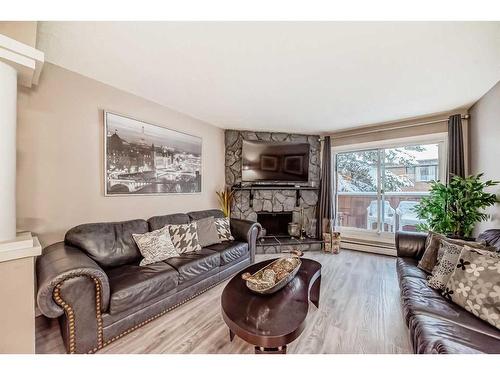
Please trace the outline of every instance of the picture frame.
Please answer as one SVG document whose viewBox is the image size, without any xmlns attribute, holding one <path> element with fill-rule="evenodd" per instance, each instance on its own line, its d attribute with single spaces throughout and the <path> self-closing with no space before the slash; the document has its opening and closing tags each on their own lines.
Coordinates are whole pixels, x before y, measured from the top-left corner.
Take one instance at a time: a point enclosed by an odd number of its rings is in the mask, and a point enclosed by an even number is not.
<svg viewBox="0 0 500 375">
<path fill-rule="evenodd" d="M 202 190 L 202 138 L 182 132 L 124 115 L 105 110 L 103 112 L 104 124 L 104 196 L 142 196 L 174 194 L 200 194 Z"/>
</svg>

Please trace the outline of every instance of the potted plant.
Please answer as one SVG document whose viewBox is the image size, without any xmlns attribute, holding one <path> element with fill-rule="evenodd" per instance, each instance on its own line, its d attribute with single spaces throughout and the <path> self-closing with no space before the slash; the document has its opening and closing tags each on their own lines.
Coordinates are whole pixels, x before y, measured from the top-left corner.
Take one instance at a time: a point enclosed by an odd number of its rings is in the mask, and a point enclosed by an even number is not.
<svg viewBox="0 0 500 375">
<path fill-rule="evenodd" d="M 431 187 L 429 196 L 423 198 L 414 209 L 418 217 L 425 220 L 425 224 L 418 224 L 417 229 L 421 231 L 426 231 L 431 230 L 455 238 L 465 239 L 471 237 L 475 224 L 486 220 L 490 217 L 482 210 L 493 205 L 499 201 L 496 194 L 484 192 L 485 188 L 498 185 L 500 182 L 489 180 L 484 182 L 480 180 L 483 174 L 479 174 L 463 178 L 455 175 L 451 180 L 448 185 L 446 185 L 438 181 L 431 182 Z"/>
</svg>

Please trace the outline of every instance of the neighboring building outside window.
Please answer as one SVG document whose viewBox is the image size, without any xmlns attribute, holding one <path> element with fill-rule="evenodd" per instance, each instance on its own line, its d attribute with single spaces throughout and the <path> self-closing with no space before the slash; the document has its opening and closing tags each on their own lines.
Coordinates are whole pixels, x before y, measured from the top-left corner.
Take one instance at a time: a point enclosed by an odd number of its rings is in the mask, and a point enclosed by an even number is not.
<svg viewBox="0 0 500 375">
<path fill-rule="evenodd" d="M 422 182 L 429 182 L 437 179 L 438 167 L 438 160 L 428 160 L 419 162 L 426 165 L 417 166 L 415 169 L 415 180 Z"/>
</svg>

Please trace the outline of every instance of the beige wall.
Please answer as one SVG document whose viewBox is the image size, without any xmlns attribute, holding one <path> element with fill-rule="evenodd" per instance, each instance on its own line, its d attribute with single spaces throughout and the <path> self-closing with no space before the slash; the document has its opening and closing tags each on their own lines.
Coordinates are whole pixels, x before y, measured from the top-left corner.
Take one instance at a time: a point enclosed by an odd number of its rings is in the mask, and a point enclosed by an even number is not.
<svg viewBox="0 0 500 375">
<path fill-rule="evenodd" d="M 484 178 L 489 179 L 500 180 L 500 169 L 499 165 L 500 157 L 500 81 L 469 110 L 471 116 L 470 121 L 470 128 L 471 172 L 475 174 L 484 172 Z M 490 221 L 478 224 L 476 228 L 476 234 L 490 228 L 500 228 L 500 204 L 488 209 L 488 213 L 492 216 Z M 498 186 L 491 189 L 491 192 L 500 193 L 500 189 Z"/>
<path fill-rule="evenodd" d="M 20 42 L 28 45 L 32 47 L 36 47 L 37 27 L 37 21 L 2 21 L 0 24 L 0 33 L 7 36 Z"/>
<path fill-rule="evenodd" d="M 62 240 L 66 230 L 73 226 L 87 222 L 124 220 L 136 218 L 147 218 L 157 215 L 218 207 L 214 191 L 224 186 L 224 141 L 223 130 L 203 122 L 51 64 L 45 64 L 38 87 L 30 90 L 20 89 L 18 101 L 17 162 L 17 230 L 30 230 L 39 236 L 43 246 Z M 190 195 L 134 196 L 105 197 L 103 193 L 103 110 L 111 111 L 198 136 L 203 138 L 202 181 L 202 193 Z"/>
<path fill-rule="evenodd" d="M 0 262 L 0 296 L 3 308 L 0 311 L 0 354 L 10 353 L 23 354 L 35 354 L 35 328 L 34 267 L 34 257 L 27 257 L 10 261 Z"/>
</svg>

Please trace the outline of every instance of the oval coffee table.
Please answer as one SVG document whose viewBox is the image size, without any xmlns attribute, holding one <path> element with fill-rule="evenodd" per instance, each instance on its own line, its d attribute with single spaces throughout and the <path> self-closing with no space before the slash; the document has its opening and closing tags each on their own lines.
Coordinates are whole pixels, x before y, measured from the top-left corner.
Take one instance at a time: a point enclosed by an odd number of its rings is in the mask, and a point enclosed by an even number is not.
<svg viewBox="0 0 500 375">
<path fill-rule="evenodd" d="M 298 337 L 305 327 L 305 321 L 309 306 L 309 300 L 318 308 L 319 302 L 321 275 L 321 264 L 313 260 L 301 258 L 302 264 L 295 278 L 282 289 L 272 295 L 260 295 L 249 290 L 240 276 L 245 272 L 254 273 L 276 259 L 268 260 L 251 265 L 232 278 L 223 290 L 221 300 L 223 319 L 229 328 L 230 340 L 236 335 L 247 342 L 255 345 L 255 354 L 285 354 L 287 345 Z"/>
</svg>

